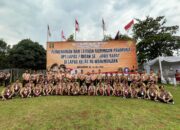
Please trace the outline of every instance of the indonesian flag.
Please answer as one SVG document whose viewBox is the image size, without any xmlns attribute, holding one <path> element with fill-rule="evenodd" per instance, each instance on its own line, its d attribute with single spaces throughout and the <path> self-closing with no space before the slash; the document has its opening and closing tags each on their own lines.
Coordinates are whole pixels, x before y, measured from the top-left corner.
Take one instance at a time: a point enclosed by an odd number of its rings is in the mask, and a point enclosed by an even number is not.
<svg viewBox="0 0 180 130">
<path fill-rule="evenodd" d="M 65 40 L 66 40 L 66 38 L 62 29 L 61 34 L 61 38 Z"/>
<path fill-rule="evenodd" d="M 75 31 L 80 31 L 79 24 L 77 20 L 75 18 Z"/>
<path fill-rule="evenodd" d="M 127 32 L 132 26 L 134 24 L 134 20 L 131 20 L 124 28 Z"/>
</svg>

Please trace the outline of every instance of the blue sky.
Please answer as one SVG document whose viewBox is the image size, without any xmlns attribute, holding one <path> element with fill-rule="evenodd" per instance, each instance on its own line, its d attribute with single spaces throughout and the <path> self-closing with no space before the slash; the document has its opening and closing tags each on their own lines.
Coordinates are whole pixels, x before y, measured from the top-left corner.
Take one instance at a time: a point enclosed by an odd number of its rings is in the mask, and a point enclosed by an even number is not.
<svg viewBox="0 0 180 130">
<path fill-rule="evenodd" d="M 50 39 L 52 41 L 61 41 L 61 30 L 63 30 L 66 37 L 74 33 L 74 19 L 77 18 L 80 25 L 80 31 L 77 35 L 77 40 L 102 40 L 103 37 L 102 32 L 102 19 L 103 17 L 106 24 L 107 29 L 106 34 L 110 34 L 113 38 L 119 29 L 121 33 L 125 33 L 124 26 L 130 21 L 134 18 L 144 19 L 148 15 L 154 17 L 162 15 L 166 17 L 167 21 L 167 25 L 176 25 L 180 26 L 180 0 L 0 0 L 0 38 L 4 39 L 8 44 L 12 45 L 17 43 L 21 40 L 25 38 L 29 38 L 40 43 L 45 47 L 47 36 L 47 24 L 49 24 L 52 35 Z M 180 35 L 179 31 L 176 35 Z"/>
</svg>

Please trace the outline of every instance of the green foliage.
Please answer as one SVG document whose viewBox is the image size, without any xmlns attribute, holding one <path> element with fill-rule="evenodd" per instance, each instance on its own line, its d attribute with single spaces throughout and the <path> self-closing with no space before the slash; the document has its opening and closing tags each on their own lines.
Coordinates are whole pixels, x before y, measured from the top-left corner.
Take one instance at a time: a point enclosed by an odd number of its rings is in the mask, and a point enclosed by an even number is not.
<svg viewBox="0 0 180 130">
<path fill-rule="evenodd" d="M 8 52 L 10 48 L 9 44 L 8 46 L 7 44 L 4 40 L 0 39 L 0 68 L 8 68 L 9 67 L 8 63 L 8 59 L 7 58 Z"/>
<path fill-rule="evenodd" d="M 18 68 L 35 69 L 45 69 L 46 65 L 46 52 L 42 45 L 39 45 L 39 43 L 31 41 L 30 39 L 24 39 L 17 44 L 13 46 L 11 50 L 9 52 L 9 60 L 12 68 L 13 67 Z"/>
<path fill-rule="evenodd" d="M 103 41 L 110 41 L 114 39 L 110 36 L 112 35 L 104 35 Z"/>
<path fill-rule="evenodd" d="M 76 41 L 74 39 L 74 35 L 72 33 L 67 39 L 67 41 Z"/>
<path fill-rule="evenodd" d="M 120 35 L 116 35 L 115 40 L 132 40 L 134 39 L 125 34 L 118 34 Z"/>
<path fill-rule="evenodd" d="M 164 17 L 165 16 L 161 16 L 154 18 L 147 16 L 145 20 L 136 19 L 137 23 L 135 24 L 134 25 L 133 30 L 134 36 L 132 36 L 136 39 L 137 43 L 137 51 L 138 61 L 139 63 L 143 63 L 145 61 L 153 59 L 159 56 L 169 56 L 173 55 L 173 51 L 175 48 L 176 50 L 178 46 L 176 40 L 173 36 L 178 30 L 179 27 L 177 26 L 165 26 L 166 20 Z"/>
</svg>

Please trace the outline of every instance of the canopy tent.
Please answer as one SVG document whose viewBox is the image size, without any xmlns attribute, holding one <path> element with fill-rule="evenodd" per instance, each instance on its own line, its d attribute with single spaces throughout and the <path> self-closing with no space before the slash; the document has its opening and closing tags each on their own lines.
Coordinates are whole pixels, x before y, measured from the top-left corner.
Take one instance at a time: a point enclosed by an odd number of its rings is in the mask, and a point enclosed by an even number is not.
<svg viewBox="0 0 180 130">
<path fill-rule="evenodd" d="M 163 83 L 167 83 L 167 82 L 171 83 L 175 83 L 175 76 L 176 70 L 180 70 L 180 57 L 178 56 L 171 56 L 167 57 L 158 57 L 144 64 L 144 68 L 149 74 L 151 68 L 152 69 L 153 69 L 157 74 L 159 70 L 160 71 L 161 77 L 161 82 Z"/>
</svg>

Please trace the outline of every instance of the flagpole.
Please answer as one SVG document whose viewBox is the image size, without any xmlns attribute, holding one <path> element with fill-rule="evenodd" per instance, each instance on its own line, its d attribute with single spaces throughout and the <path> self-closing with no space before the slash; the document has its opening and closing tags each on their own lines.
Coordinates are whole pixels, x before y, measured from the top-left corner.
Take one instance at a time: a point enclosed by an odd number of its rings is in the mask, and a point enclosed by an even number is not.
<svg viewBox="0 0 180 130">
<path fill-rule="evenodd" d="M 48 27 L 47 29 L 47 43 L 49 39 L 48 36 Z"/>
<path fill-rule="evenodd" d="M 103 36 L 105 40 L 105 33 L 103 28 Z"/>
<path fill-rule="evenodd" d="M 62 30 L 61 33 L 61 41 L 63 41 L 62 36 Z"/>
<path fill-rule="evenodd" d="M 75 33 L 74 38 L 76 42 L 76 27 L 75 29 Z"/>
</svg>

